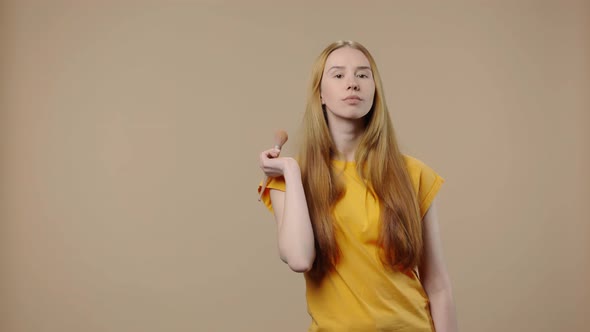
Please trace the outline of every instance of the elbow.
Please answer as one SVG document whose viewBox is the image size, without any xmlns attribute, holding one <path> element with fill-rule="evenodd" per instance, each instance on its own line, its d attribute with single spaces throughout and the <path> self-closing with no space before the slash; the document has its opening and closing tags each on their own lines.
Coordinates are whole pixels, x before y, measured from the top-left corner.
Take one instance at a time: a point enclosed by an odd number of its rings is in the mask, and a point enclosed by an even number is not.
<svg viewBox="0 0 590 332">
<path fill-rule="evenodd" d="M 283 262 L 287 264 L 292 271 L 299 273 L 303 273 L 307 272 L 311 270 L 313 266 L 314 257 L 306 258 L 308 257 L 291 257 L 287 258 L 285 255 L 281 255 L 280 257 Z"/>
<path fill-rule="evenodd" d="M 308 272 L 311 268 L 312 266 L 312 262 L 309 262 L 305 260 L 294 260 L 287 262 L 288 265 L 291 270 L 298 273 L 303 273 Z"/>
</svg>

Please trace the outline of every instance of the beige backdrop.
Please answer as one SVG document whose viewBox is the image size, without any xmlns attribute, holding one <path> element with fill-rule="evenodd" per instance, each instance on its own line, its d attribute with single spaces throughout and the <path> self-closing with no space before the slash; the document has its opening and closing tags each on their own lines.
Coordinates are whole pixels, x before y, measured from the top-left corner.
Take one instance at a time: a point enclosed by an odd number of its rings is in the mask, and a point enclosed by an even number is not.
<svg viewBox="0 0 590 332">
<path fill-rule="evenodd" d="M 590 196 L 590 2 L 586 1 L 355 1 L 287 2 L 215 1 L 10 1 L 1 4 L 0 217 L 0 330 L 8 332 L 189 331 L 304 331 L 308 325 L 302 276 L 292 272 L 278 259 L 274 221 L 257 199 L 256 184 L 263 178 L 257 164 L 258 152 L 271 146 L 273 130 L 284 127 L 291 135 L 284 154 L 294 154 L 311 65 L 324 46 L 337 39 L 354 39 L 368 46 L 377 60 L 402 149 L 433 167 L 447 180 L 439 198 L 444 252 L 452 279 L 461 331 L 587 331 L 590 324 L 590 219 L 587 214 Z"/>
</svg>

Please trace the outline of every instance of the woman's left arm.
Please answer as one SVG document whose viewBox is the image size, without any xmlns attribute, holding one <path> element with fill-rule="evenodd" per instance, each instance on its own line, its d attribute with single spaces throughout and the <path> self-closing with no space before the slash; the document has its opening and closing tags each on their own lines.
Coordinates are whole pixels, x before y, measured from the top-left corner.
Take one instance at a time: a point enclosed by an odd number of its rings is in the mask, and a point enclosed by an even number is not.
<svg viewBox="0 0 590 332">
<path fill-rule="evenodd" d="M 442 246 L 437 215 L 436 200 L 431 203 L 429 209 L 423 219 L 424 256 L 420 266 L 419 271 L 421 282 L 428 296 L 430 303 L 431 315 L 435 326 L 436 332 L 458 332 L 458 327 L 451 283 L 442 252 Z"/>
</svg>

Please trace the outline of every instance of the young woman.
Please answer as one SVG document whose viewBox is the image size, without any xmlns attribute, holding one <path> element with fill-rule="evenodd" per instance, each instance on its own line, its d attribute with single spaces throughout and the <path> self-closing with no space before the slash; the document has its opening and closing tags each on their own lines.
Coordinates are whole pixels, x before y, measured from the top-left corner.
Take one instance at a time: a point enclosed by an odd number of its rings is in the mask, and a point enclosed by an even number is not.
<svg viewBox="0 0 590 332">
<path fill-rule="evenodd" d="M 274 215 L 278 228 L 278 244 L 280 257 L 293 271 L 305 273 L 308 312 L 312 319 L 309 331 L 423 331 L 456 332 L 457 328 L 451 285 L 442 254 L 437 217 L 435 197 L 444 181 L 436 172 L 418 159 L 402 154 L 399 150 L 385 100 L 380 77 L 374 59 L 365 47 L 354 41 L 338 41 L 328 46 L 317 59 L 314 66 L 303 125 L 303 140 L 297 159 L 279 156 L 279 149 L 264 150 L 260 156 L 260 167 L 271 180 L 262 189 L 262 200 Z"/>
</svg>

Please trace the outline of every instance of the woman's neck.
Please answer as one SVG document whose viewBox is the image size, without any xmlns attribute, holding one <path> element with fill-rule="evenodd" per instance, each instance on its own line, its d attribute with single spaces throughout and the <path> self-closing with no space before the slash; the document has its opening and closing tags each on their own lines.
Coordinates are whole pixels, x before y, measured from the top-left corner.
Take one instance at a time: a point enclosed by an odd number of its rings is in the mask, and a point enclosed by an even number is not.
<svg viewBox="0 0 590 332">
<path fill-rule="evenodd" d="M 345 119 L 332 119 L 329 124 L 330 133 L 334 142 L 338 154 L 335 158 L 347 161 L 355 161 L 355 153 L 365 128 L 364 125 L 364 119 L 352 120 L 347 119 L 343 121 Z"/>
</svg>

